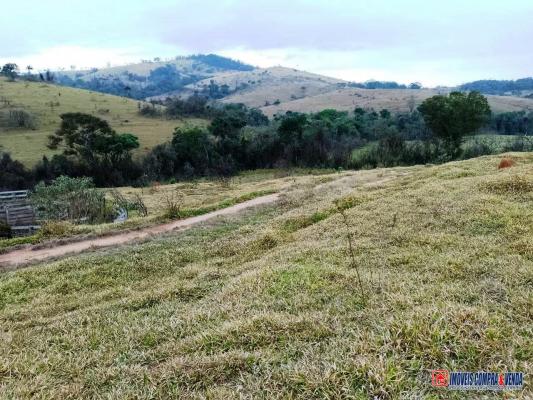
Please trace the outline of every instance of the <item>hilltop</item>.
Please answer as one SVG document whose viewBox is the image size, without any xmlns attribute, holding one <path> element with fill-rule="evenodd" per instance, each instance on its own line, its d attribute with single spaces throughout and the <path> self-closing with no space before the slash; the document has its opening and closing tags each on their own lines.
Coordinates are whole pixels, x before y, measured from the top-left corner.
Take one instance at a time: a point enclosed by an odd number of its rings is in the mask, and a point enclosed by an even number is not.
<svg viewBox="0 0 533 400">
<path fill-rule="evenodd" d="M 149 118 L 138 115 L 138 102 L 134 100 L 96 92 L 37 82 L 18 81 L 14 82 L 8 82 L 0 77 L 0 114 L 4 115 L 11 110 L 24 110 L 34 117 L 34 127 L 10 128 L 0 126 L 0 150 L 10 152 L 14 158 L 30 165 L 41 159 L 43 155 L 53 153 L 46 148 L 47 136 L 51 134 L 58 128 L 60 121 L 60 114 L 68 112 L 77 112 L 88 113 L 107 120 L 116 131 L 123 133 L 131 133 L 139 137 L 141 146 L 140 151 L 145 151 L 171 138 L 175 127 L 181 125 L 203 123 L 198 119 L 178 120 L 169 120 L 162 118 Z"/>
<path fill-rule="evenodd" d="M 226 103 L 243 103 L 249 107 L 260 108 L 269 116 L 286 111 L 314 112 L 329 108 L 341 110 L 352 110 L 356 107 L 381 109 L 386 108 L 392 111 L 407 111 L 414 100 L 416 106 L 430 96 L 455 90 L 478 90 L 487 95 L 493 111 L 498 112 L 533 110 L 533 99 L 525 88 L 529 88 L 531 78 L 514 81 L 478 81 L 464 84 L 455 88 L 422 89 L 419 83 L 404 85 L 393 82 L 382 82 L 372 81 L 357 83 L 281 66 L 266 68 L 259 68 L 231 59 L 212 54 L 176 58 L 163 61 L 158 59 L 124 66 L 87 71 L 58 72 L 59 82 L 65 85 L 90 89 L 140 99 L 163 100 L 169 97 L 185 98 L 195 93 Z"/>
<path fill-rule="evenodd" d="M 341 80 L 294 69 L 282 67 L 273 67 L 269 68 L 260 68 L 248 71 L 220 73 L 210 78 L 186 86 L 183 90 L 164 94 L 158 97 L 163 98 L 170 96 L 186 96 L 196 92 L 208 94 L 212 96 L 214 91 L 215 96 L 220 98 L 224 103 L 242 103 L 248 106 L 257 108 L 278 102 L 286 102 L 296 99 L 330 92 L 347 83 Z"/>
<path fill-rule="evenodd" d="M 187 85 L 228 72 L 243 71 L 252 71 L 254 67 L 236 60 L 212 54 L 207 55 L 196 55 L 165 60 L 156 59 L 152 60 L 145 60 L 139 63 L 100 69 L 94 69 L 82 71 L 60 71 L 56 73 L 56 78 L 59 83 L 68 86 L 99 91 L 106 93 L 138 99 L 144 99 L 151 96 L 158 96 L 169 92 L 183 90 Z"/>
</svg>

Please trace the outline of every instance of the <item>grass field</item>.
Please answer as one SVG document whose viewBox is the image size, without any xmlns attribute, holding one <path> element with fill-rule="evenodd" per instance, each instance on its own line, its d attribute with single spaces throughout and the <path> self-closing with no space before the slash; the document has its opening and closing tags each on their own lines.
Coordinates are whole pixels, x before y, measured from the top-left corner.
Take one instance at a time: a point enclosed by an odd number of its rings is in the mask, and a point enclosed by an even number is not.
<svg viewBox="0 0 533 400">
<path fill-rule="evenodd" d="M 44 154 L 54 154 L 46 148 L 47 136 L 51 134 L 60 126 L 60 114 L 68 112 L 81 112 L 88 113 L 107 120 L 118 133 L 132 133 L 139 137 L 141 146 L 139 151 L 143 152 L 171 138 L 175 127 L 185 124 L 203 124 L 205 121 L 193 119 L 183 121 L 147 118 L 137 115 L 138 105 L 137 101 L 105 94 L 36 82 L 9 82 L 0 77 L 0 113 L 12 109 L 23 109 L 35 115 L 37 120 L 37 126 L 36 130 L 26 129 L 10 129 L 0 128 L 0 150 L 10 152 L 14 158 L 31 165 L 40 160 Z"/>
<path fill-rule="evenodd" d="M 296 183 L 320 181 L 331 177 L 322 178 L 322 175 L 331 174 L 334 170 L 320 169 L 300 169 L 280 170 L 258 170 L 245 172 L 226 180 L 204 178 L 192 181 L 174 184 L 156 185 L 145 188 L 121 187 L 115 189 L 128 199 L 132 200 L 135 195 L 140 195 L 148 210 L 148 216 L 141 216 L 134 211 L 130 212 L 129 219 L 122 223 L 80 224 L 76 225 L 66 222 L 52 223 L 33 235 L 0 240 L 0 252 L 4 252 L 15 247 L 28 244 L 53 245 L 60 241 L 72 241 L 101 236 L 128 230 L 141 228 L 169 221 L 167 214 L 168 200 L 180 206 L 181 219 L 227 207 L 234 204 L 267 194 L 281 191 Z M 107 192 L 106 198 L 113 202 L 112 189 L 101 189 Z"/>
<path fill-rule="evenodd" d="M 516 167 L 498 171 L 499 155 L 435 166 L 383 169 L 336 174 L 295 182 L 285 188 L 282 202 L 179 234 L 128 247 L 84 255 L 0 275 L 0 398 L 381 398 L 465 398 L 465 393 L 431 389 L 429 370 L 439 368 L 454 370 L 525 371 L 527 384 L 522 391 L 506 393 L 505 398 L 531 398 L 532 323 L 533 239 L 533 153 L 512 153 Z M 467 397 L 502 398 L 501 394 L 472 392 Z M 354 253 L 353 260 L 347 248 L 347 231 L 353 236 Z M 338 207 L 346 212 L 347 226 L 337 211 Z M 363 291 L 358 284 L 357 272 L 361 274 Z"/>
<path fill-rule="evenodd" d="M 306 112 L 317 112 L 329 108 L 346 111 L 353 111 L 356 107 L 371 108 L 378 110 L 385 108 L 393 112 L 405 112 L 409 111 L 408 103 L 412 97 L 415 101 L 415 105 L 419 105 L 427 98 L 439 94 L 446 94 L 450 90 L 426 89 L 417 90 L 405 89 L 367 89 L 348 88 L 333 90 L 323 93 L 283 102 L 279 104 L 260 108 L 266 115 L 271 116 L 277 113 L 283 113 L 287 111 Z M 533 111 L 533 100 L 519 97 L 486 95 L 493 112 L 528 111 Z M 245 94 L 231 97 L 234 102 L 246 102 L 249 98 L 259 102 L 264 96 L 259 91 L 255 97 L 253 90 Z"/>
</svg>

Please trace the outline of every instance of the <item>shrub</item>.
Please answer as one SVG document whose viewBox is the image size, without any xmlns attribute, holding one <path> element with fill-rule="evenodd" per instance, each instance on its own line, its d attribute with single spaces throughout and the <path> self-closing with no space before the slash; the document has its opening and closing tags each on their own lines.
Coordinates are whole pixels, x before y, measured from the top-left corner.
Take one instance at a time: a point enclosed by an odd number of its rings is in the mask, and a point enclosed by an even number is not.
<svg viewBox="0 0 533 400">
<path fill-rule="evenodd" d="M 103 192 L 95 188 L 91 178 L 72 178 L 65 176 L 61 176 L 53 181 L 50 185 L 39 183 L 30 198 L 40 218 L 55 221 L 94 222 L 103 220 L 105 216 L 105 200 Z"/>
<path fill-rule="evenodd" d="M 146 104 L 146 103 L 139 107 L 139 113 L 141 116 L 152 117 L 159 117 L 163 114 L 159 108 L 156 108 L 155 104 Z"/>
<path fill-rule="evenodd" d="M 477 140 L 473 143 L 465 147 L 462 154 L 462 159 L 468 159 L 478 157 L 484 155 L 494 154 L 496 152 L 494 146 L 486 142 L 475 139 Z"/>
<path fill-rule="evenodd" d="M 4 112 L 0 119 L 1 125 L 7 128 L 19 128 L 36 129 L 37 125 L 35 116 L 27 111 L 20 109 L 13 109 L 6 112 Z"/>
<path fill-rule="evenodd" d="M 182 208 L 184 200 L 184 194 L 178 190 L 176 190 L 169 193 L 167 192 L 165 195 L 165 208 L 164 217 L 171 219 L 182 218 Z"/>
<path fill-rule="evenodd" d="M 41 226 L 40 234 L 45 237 L 63 237 L 68 236 L 73 233 L 74 227 L 70 222 L 66 221 L 44 221 Z"/>
<path fill-rule="evenodd" d="M 117 209 L 123 209 L 129 211 L 133 210 L 138 212 L 140 216 L 146 217 L 148 214 L 148 210 L 141 195 L 137 194 L 139 193 L 134 194 L 132 198 L 128 198 L 118 191 L 119 190 L 113 189 L 110 194 L 113 199 L 114 211 L 117 212 Z"/>
</svg>

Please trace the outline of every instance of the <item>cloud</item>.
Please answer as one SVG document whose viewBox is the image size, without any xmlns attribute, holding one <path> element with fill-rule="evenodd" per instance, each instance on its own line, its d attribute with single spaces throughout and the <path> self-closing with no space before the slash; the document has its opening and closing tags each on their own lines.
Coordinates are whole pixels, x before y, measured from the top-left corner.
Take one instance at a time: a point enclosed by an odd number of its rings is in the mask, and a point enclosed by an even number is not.
<svg viewBox="0 0 533 400">
<path fill-rule="evenodd" d="M 20 59 L 32 64 L 45 63 L 47 67 L 78 65 L 102 66 L 108 61 L 114 64 L 157 56 L 168 57 L 183 54 L 205 52 L 222 53 L 261 66 L 282 64 L 315 72 L 335 74 L 346 79 L 372 79 L 422 80 L 446 84 L 487 77 L 510 78 L 531 75 L 530 67 L 533 63 L 533 50 L 527 41 L 533 34 L 533 2 L 529 0 L 449 0 L 445 1 L 407 0 L 252 0 L 193 0 L 94 0 L 89 3 L 79 0 L 49 0 L 44 7 L 40 0 L 26 0 L 23 7 L 13 1 L 4 5 L 0 14 L 0 28 L 3 40 L 0 60 Z"/>
<path fill-rule="evenodd" d="M 186 1 L 153 13 L 152 19 L 162 22 L 155 31 L 164 42 L 177 44 L 192 51 L 210 51 L 238 47 L 258 50 L 296 47 L 306 49 L 349 49 L 353 50 L 371 48 L 376 46 L 385 47 L 399 44 L 413 34 L 408 20 L 398 22 L 394 24 L 384 23 L 392 17 L 386 14 L 370 17 L 354 12 L 347 12 L 333 2 L 315 2 L 298 0 L 290 1 L 271 0 L 267 2 L 257 1 L 221 1 L 207 0 L 202 2 L 202 7 L 189 7 Z M 380 27 L 379 32 L 372 28 L 379 23 Z"/>
<path fill-rule="evenodd" d="M 239 48 L 259 50 L 289 48 L 324 50 L 380 50 L 403 49 L 405 54 L 431 56 L 460 54 L 464 56 L 482 54 L 492 51 L 516 51 L 518 44 L 515 39 L 530 37 L 533 33 L 533 26 L 530 22 L 533 5 L 529 0 L 509 0 L 505 6 L 490 0 L 432 2 L 417 0 L 390 1 L 380 0 L 339 1 L 271 0 L 267 1 L 203 0 L 200 7 L 197 2 L 181 0 L 172 5 L 156 9 L 149 14 L 149 20 L 159 22 L 152 33 L 160 40 L 197 52 L 218 51 L 231 48 Z"/>
</svg>

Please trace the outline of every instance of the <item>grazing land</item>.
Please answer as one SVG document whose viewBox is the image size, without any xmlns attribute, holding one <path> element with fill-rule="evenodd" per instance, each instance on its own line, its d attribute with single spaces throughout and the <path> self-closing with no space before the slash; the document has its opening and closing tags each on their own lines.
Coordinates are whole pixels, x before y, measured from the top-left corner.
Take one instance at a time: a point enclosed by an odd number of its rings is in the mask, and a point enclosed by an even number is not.
<svg viewBox="0 0 533 400">
<path fill-rule="evenodd" d="M 392 112 L 409 112 L 409 103 L 414 99 L 415 106 L 419 105 L 426 99 L 432 96 L 449 93 L 451 89 L 361 89 L 347 88 L 345 89 L 337 89 L 324 93 L 295 99 L 261 108 L 266 115 L 271 116 L 277 113 L 283 113 L 287 111 L 302 112 L 317 112 L 329 108 L 346 111 L 352 111 L 357 107 L 363 108 L 386 109 Z M 496 113 L 514 111 L 533 111 L 533 99 L 509 96 L 486 95 L 492 110 Z M 251 96 L 252 91 L 245 96 L 233 96 L 230 101 L 247 103 L 247 98 Z"/>
<path fill-rule="evenodd" d="M 52 247 L 58 244 L 96 238 L 122 232 L 150 227 L 157 224 L 166 223 L 173 219 L 200 215 L 221 209 L 271 193 L 277 193 L 297 183 L 310 182 L 323 179 L 322 175 L 332 174 L 333 170 L 323 169 L 291 169 L 279 170 L 264 170 L 248 171 L 227 179 L 200 179 L 172 184 L 162 185 L 156 184 L 144 188 L 120 187 L 115 189 L 126 199 L 132 199 L 137 196 L 141 198 L 147 209 L 147 215 L 144 216 L 135 211 L 130 212 L 128 220 L 122 223 L 78 224 L 73 224 L 65 221 L 52 223 L 32 236 L 18 237 L 0 240 L 0 253 L 5 252 L 24 245 L 39 245 L 39 247 Z M 179 216 L 167 217 L 169 202 L 179 207 Z M 106 197 L 109 201 L 113 200 L 113 194 L 109 190 Z"/>
<path fill-rule="evenodd" d="M 44 156 L 54 153 L 46 147 L 48 135 L 52 134 L 59 126 L 61 113 L 76 112 L 88 113 L 108 121 L 115 130 L 120 133 L 132 133 L 138 137 L 141 145 L 138 152 L 146 152 L 154 146 L 170 139 L 175 127 L 186 125 L 206 124 L 203 120 L 194 119 L 178 120 L 169 120 L 162 118 L 149 118 L 138 115 L 138 102 L 127 98 L 38 82 L 17 81 L 12 83 L 0 77 L 0 113 L 15 109 L 25 110 L 35 117 L 35 128 L 7 128 L 0 126 L 0 150 L 10 152 L 13 158 L 32 166 Z"/>
<path fill-rule="evenodd" d="M 0 397 L 13 398 L 355 398 L 464 398 L 464 394 L 430 388 L 430 369 L 442 368 L 454 370 L 523 371 L 530 374 L 533 262 L 533 153 L 511 153 L 515 166 L 498 171 L 501 156 L 491 156 L 434 166 L 420 166 L 339 173 L 298 180 L 283 188 L 280 203 L 145 243 L 78 256 L 0 275 Z M 528 379 L 523 390 L 509 395 L 526 399 L 533 395 Z M 352 237 L 353 255 L 348 249 L 347 236 Z M 500 393 L 486 395 L 500 399 Z"/>
</svg>

